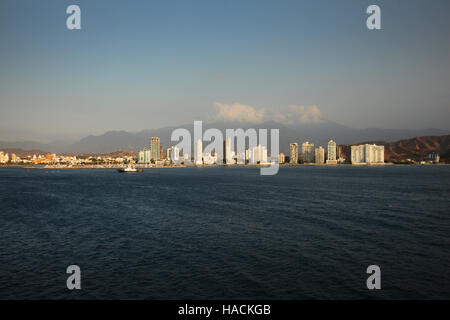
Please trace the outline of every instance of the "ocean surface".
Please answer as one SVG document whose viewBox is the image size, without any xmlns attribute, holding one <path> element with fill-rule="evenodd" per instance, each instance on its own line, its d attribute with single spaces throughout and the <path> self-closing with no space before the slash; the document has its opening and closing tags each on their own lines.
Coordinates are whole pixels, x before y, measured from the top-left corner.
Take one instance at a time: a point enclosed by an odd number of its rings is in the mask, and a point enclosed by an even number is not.
<svg viewBox="0 0 450 320">
<path fill-rule="evenodd" d="M 282 167 L 277 176 L 260 176 L 258 167 L 153 169 L 140 173 L 122 174 L 112 170 L 28 170 L 21 168 L 0 168 L 0 299 L 432 299 L 450 299 L 450 166 L 321 167 L 317 166 Z M 66 268 L 73 263 L 81 268 L 81 290 L 68 290 Z M 378 265 L 381 269 L 381 290 L 368 290 L 366 285 L 368 265 Z"/>
</svg>

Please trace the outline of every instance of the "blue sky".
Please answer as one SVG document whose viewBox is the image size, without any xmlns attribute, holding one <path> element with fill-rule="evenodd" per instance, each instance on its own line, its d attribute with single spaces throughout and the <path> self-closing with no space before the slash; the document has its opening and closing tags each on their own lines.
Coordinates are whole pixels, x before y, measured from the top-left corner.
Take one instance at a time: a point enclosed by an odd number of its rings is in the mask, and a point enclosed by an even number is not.
<svg viewBox="0 0 450 320">
<path fill-rule="evenodd" d="M 137 130 L 189 123 L 195 119 L 213 121 L 220 112 L 218 106 L 244 105 L 257 111 L 264 110 L 266 120 L 286 113 L 289 106 L 317 107 L 321 117 L 353 127 L 416 128 L 434 128 L 449 129 L 450 37 L 450 1 L 401 0 L 393 1 L 336 0 L 302 1 L 234 1 L 101 1 L 48 1 L 0 0 L 0 140 L 34 139 L 43 140 L 76 138 L 89 134 L 99 134 L 109 130 Z M 366 28 L 366 8 L 371 4 L 379 4 L 382 14 L 382 30 L 372 32 Z M 66 28 L 66 7 L 74 3 L 81 7 L 82 30 L 71 31 Z"/>
</svg>

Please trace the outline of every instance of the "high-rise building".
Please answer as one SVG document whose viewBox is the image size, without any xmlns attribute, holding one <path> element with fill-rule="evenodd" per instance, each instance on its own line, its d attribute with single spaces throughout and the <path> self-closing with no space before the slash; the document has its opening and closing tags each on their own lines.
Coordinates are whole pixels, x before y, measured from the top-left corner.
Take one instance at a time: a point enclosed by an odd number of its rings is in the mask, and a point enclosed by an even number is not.
<svg viewBox="0 0 450 320">
<path fill-rule="evenodd" d="M 267 159 L 267 149 L 266 147 L 259 144 L 260 145 L 253 147 L 254 148 L 250 149 L 250 153 L 249 162 L 252 164 L 265 164 L 268 162 Z"/>
<path fill-rule="evenodd" d="M 337 159 L 342 158 L 344 155 L 342 148 L 342 146 L 337 146 L 336 149 Z"/>
<path fill-rule="evenodd" d="M 332 140 L 331 139 L 328 143 L 327 154 L 327 160 L 336 160 L 336 143 Z"/>
<path fill-rule="evenodd" d="M 151 162 L 151 152 L 149 149 L 145 148 L 143 150 L 139 151 L 138 156 L 138 163 L 143 164 L 150 164 Z"/>
<path fill-rule="evenodd" d="M 298 164 L 298 143 L 291 143 L 290 146 L 290 161 L 288 161 L 292 164 Z"/>
<path fill-rule="evenodd" d="M 246 149 L 245 152 L 245 163 L 248 163 L 250 160 L 250 149 Z"/>
<path fill-rule="evenodd" d="M 351 164 L 380 164 L 384 163 L 384 146 L 380 146 L 373 144 L 374 145 L 367 144 L 362 145 L 351 146 Z"/>
<path fill-rule="evenodd" d="M 223 162 L 227 164 L 231 164 L 233 162 L 231 148 L 231 138 L 227 138 L 224 140 L 223 153 Z"/>
<path fill-rule="evenodd" d="M 314 163 L 315 152 L 314 145 L 315 144 L 309 143 L 308 141 L 302 144 L 302 152 L 303 162 L 306 163 Z"/>
<path fill-rule="evenodd" d="M 327 159 L 326 163 L 329 164 L 337 164 L 337 157 L 336 153 L 337 149 L 336 150 L 336 145 L 335 141 L 331 140 L 328 142 L 327 153 Z"/>
<path fill-rule="evenodd" d="M 179 161 L 179 148 L 175 146 L 173 146 L 167 149 L 167 159 L 172 161 L 175 162 Z"/>
<path fill-rule="evenodd" d="M 278 159 L 279 164 L 284 164 L 285 162 L 285 155 L 284 153 L 280 153 Z"/>
<path fill-rule="evenodd" d="M 160 158 L 160 150 L 161 152 L 160 145 L 160 138 L 158 137 L 151 137 L 150 141 L 151 159 L 154 160 L 159 160 Z"/>
<path fill-rule="evenodd" d="M 354 145 L 356 146 L 351 146 L 351 163 L 354 164 L 360 164 L 365 163 L 365 152 L 364 150 L 365 146 L 363 145 Z"/>
<path fill-rule="evenodd" d="M 344 163 L 345 161 L 345 157 L 346 157 L 344 152 L 343 150 L 343 146 L 337 146 L 337 159 L 338 163 Z"/>
<path fill-rule="evenodd" d="M 162 143 L 160 146 L 160 160 L 163 160 L 164 158 L 164 149 Z"/>
<path fill-rule="evenodd" d="M 324 149 L 321 145 L 320 147 L 315 149 L 315 163 L 318 164 L 324 164 L 325 154 Z"/>
<path fill-rule="evenodd" d="M 203 164 L 202 157 L 203 153 L 202 155 L 203 150 L 202 145 L 202 140 L 200 139 L 198 139 L 196 145 L 196 149 L 195 156 L 196 154 L 195 160 L 195 164 L 197 165 L 201 165 Z"/>
</svg>

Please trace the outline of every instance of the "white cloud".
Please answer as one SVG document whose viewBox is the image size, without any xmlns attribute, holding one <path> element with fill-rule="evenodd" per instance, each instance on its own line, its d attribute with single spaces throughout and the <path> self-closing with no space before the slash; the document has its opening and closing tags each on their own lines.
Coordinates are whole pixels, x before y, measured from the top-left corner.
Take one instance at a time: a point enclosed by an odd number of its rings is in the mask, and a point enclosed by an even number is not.
<svg viewBox="0 0 450 320">
<path fill-rule="evenodd" d="M 265 121 L 273 120 L 281 123 L 294 124 L 299 124 L 317 123 L 323 120 L 320 109 L 315 105 L 311 106 L 291 105 L 280 111 L 267 111 L 264 109 L 256 109 L 255 107 L 239 103 L 227 104 L 216 102 L 215 105 L 218 111 L 216 118 L 218 120 L 247 122 L 258 123 Z"/>
<path fill-rule="evenodd" d="M 218 109 L 217 119 L 222 120 L 234 121 L 249 122 L 263 122 L 265 112 L 264 109 L 258 110 L 251 106 L 238 103 L 229 104 L 225 104 L 217 102 L 216 101 L 215 105 Z"/>
</svg>

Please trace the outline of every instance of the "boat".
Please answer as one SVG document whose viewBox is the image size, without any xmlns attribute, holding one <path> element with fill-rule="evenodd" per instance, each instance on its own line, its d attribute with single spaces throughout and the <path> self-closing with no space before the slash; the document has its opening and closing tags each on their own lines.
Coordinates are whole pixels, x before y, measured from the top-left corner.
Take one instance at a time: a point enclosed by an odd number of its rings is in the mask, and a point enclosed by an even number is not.
<svg viewBox="0 0 450 320">
<path fill-rule="evenodd" d="M 126 166 L 128 167 L 122 168 L 117 169 L 119 172 L 124 173 L 143 172 L 143 169 L 138 169 L 134 167 L 133 167 L 130 165 Z"/>
</svg>

